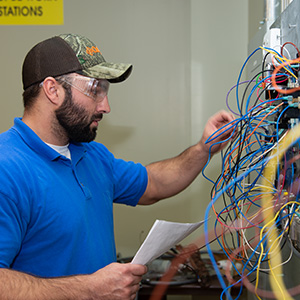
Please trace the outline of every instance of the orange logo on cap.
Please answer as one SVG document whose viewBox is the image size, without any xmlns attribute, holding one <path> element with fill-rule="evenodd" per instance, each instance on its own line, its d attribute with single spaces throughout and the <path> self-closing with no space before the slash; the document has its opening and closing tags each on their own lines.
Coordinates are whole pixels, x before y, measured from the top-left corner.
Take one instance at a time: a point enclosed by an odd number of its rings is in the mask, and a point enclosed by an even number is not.
<svg viewBox="0 0 300 300">
<path fill-rule="evenodd" d="M 101 55 L 100 49 L 99 51 L 98 47 L 92 46 L 91 48 L 87 47 L 86 48 L 86 53 L 92 56 L 93 56 L 94 53 L 100 53 Z"/>
</svg>

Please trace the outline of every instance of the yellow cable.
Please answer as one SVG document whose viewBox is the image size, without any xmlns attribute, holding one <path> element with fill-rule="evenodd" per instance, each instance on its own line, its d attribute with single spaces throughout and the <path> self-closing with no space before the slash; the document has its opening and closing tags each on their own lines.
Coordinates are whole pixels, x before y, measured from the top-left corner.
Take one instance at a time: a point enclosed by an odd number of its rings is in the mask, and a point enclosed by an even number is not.
<svg viewBox="0 0 300 300">
<path fill-rule="evenodd" d="M 270 50 L 263 47 L 259 47 L 262 49 L 272 54 L 273 54 L 274 57 L 280 62 L 281 62 L 281 64 L 284 62 L 289 62 L 293 61 L 284 57 L 280 57 L 275 51 Z M 292 72 L 287 68 L 284 66 L 283 68 L 291 75 L 296 79 L 298 80 L 298 77 Z"/>
<path fill-rule="evenodd" d="M 274 218 L 267 223 L 263 226 L 260 232 L 260 240 L 262 240 L 267 227 L 270 227 L 269 232 L 271 232 L 272 236 L 271 237 L 269 233 L 268 235 L 268 241 L 270 244 L 269 256 L 276 249 L 276 253 L 280 253 L 278 250 L 280 246 L 279 242 L 280 236 L 277 235 L 277 229 L 273 230 L 275 226 L 275 222 L 279 215 L 282 209 L 289 205 L 293 204 L 297 204 L 298 205 L 299 203 L 295 201 L 291 201 L 289 202 L 284 204 L 279 211 L 275 214 Z M 261 246 L 261 250 L 258 261 L 258 266 L 256 272 L 257 276 L 256 277 L 255 292 L 258 288 L 259 276 L 259 271 L 262 258 L 263 254 L 267 251 L 264 251 L 263 243 L 261 243 L 260 248 Z M 275 275 L 273 269 L 280 267 L 282 264 L 281 262 L 281 265 L 272 266 L 269 260 L 268 264 L 269 262 L 270 271 L 279 289 L 281 294 L 284 298 L 282 299 L 286 299 L 281 287 L 277 280 Z M 269 209 L 270 207 L 269 205 L 268 207 L 269 213 L 273 214 L 273 209 Z M 256 296 L 260 299 L 256 292 Z M 273 250 L 271 249 L 276 248 Z"/>
<path fill-rule="evenodd" d="M 300 126 L 298 125 L 290 130 L 284 138 L 278 145 L 278 147 L 273 149 L 270 160 L 267 164 L 264 170 L 264 175 L 262 179 L 262 186 L 271 186 L 270 183 L 275 181 L 276 168 L 278 163 L 281 159 L 283 155 L 287 150 L 300 136 Z M 270 280 L 271 287 L 277 299 L 282 300 L 282 297 L 287 300 L 291 300 L 293 299 L 289 294 L 282 279 L 282 262 L 279 247 L 275 247 L 275 250 L 269 253 L 269 263 L 273 270 Z M 262 203 L 264 208 L 263 215 L 266 225 L 274 222 L 274 211 L 272 210 L 266 213 L 266 209 L 272 206 L 272 195 L 267 193 L 262 193 Z M 273 240 L 268 237 L 267 242 L 268 245 L 272 245 L 273 241 L 279 245 L 277 237 L 277 230 L 275 226 L 271 226 L 269 230 L 271 234 L 270 235 Z"/>
</svg>

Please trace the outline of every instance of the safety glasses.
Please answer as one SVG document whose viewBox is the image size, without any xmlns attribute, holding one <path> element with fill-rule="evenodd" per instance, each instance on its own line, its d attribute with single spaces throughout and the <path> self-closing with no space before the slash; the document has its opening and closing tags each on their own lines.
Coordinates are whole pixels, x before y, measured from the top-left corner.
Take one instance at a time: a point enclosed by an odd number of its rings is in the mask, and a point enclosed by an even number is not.
<svg viewBox="0 0 300 300">
<path fill-rule="evenodd" d="M 77 74 L 75 75 L 71 75 L 62 77 L 61 80 L 66 83 L 73 87 L 85 95 L 91 98 L 96 101 L 102 101 L 107 96 L 109 88 L 109 83 L 107 80 L 103 79 L 99 79 L 99 80 L 93 78 L 82 76 Z"/>
</svg>

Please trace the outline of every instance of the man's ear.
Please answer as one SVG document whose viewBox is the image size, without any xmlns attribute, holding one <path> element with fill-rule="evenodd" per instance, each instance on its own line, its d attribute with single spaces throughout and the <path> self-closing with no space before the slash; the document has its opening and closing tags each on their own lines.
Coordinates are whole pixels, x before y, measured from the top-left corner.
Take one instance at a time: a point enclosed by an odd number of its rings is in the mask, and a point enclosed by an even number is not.
<svg viewBox="0 0 300 300">
<path fill-rule="evenodd" d="M 44 92 L 46 96 L 53 104 L 60 105 L 60 104 L 62 97 L 62 91 L 63 89 L 55 79 L 56 78 L 50 77 L 48 77 L 44 79 L 42 87 Z"/>
</svg>

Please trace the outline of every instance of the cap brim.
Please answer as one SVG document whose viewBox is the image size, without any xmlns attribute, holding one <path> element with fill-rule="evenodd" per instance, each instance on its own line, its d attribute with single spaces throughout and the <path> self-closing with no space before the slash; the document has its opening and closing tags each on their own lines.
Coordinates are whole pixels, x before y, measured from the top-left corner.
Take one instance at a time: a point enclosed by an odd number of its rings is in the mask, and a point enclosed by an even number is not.
<svg viewBox="0 0 300 300">
<path fill-rule="evenodd" d="M 102 63 L 94 66 L 87 69 L 82 69 L 82 74 L 89 77 L 100 79 L 106 79 L 110 82 L 112 83 L 116 83 L 121 82 L 128 78 L 131 73 L 133 66 L 130 64 L 125 64 L 121 63 L 117 64 L 113 63 L 104 62 Z"/>
</svg>

